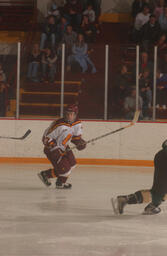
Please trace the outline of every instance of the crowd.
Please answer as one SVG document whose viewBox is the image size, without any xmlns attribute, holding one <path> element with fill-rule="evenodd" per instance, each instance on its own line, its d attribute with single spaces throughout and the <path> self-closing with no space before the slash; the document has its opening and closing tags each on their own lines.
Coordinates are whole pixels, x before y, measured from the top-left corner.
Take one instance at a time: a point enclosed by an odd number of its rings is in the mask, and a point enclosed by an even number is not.
<svg viewBox="0 0 167 256">
<path fill-rule="evenodd" d="M 141 110 L 141 119 L 150 119 L 152 116 L 153 81 L 154 69 L 154 46 L 157 45 L 157 60 L 156 83 L 156 108 L 167 109 L 167 1 L 163 0 L 134 0 L 132 3 L 132 15 L 133 19 L 130 34 L 130 41 L 135 45 L 140 45 L 139 70 L 139 100 L 138 105 Z M 122 59 L 121 68 L 117 72 L 115 79 L 114 95 L 116 94 L 117 96 L 114 104 L 121 107 L 118 109 L 123 109 L 122 114 L 128 119 L 131 117 L 136 107 L 136 94 L 135 90 L 136 80 L 136 64 L 135 66 L 136 57 L 135 55 L 134 65 L 129 65 Z"/>
<path fill-rule="evenodd" d="M 62 48 L 62 44 L 65 43 L 65 67 L 67 72 L 88 72 L 93 74 L 97 72 L 96 66 L 92 57 L 89 53 L 89 47 L 96 43 L 97 34 L 99 33 L 97 25 L 98 17 L 100 13 L 101 1 L 89 0 L 67 0 L 65 1 L 51 0 L 48 5 L 47 15 L 41 28 L 40 40 L 32 45 L 32 49 L 29 52 L 27 60 L 27 79 L 32 82 L 54 82 L 56 78 L 56 74 L 61 60 Z M 156 108 L 166 109 L 167 107 L 167 16 L 167 0 L 133 0 L 131 8 L 132 24 L 130 34 L 130 42 L 140 45 L 139 78 L 139 100 L 138 104 L 141 109 L 141 119 L 150 119 L 151 115 L 153 92 L 153 71 L 154 67 L 153 50 L 155 44 L 158 48 L 158 66 L 156 74 L 157 78 L 156 104 Z M 136 65 L 130 66 L 125 62 L 121 61 L 119 68 L 115 75 L 112 104 L 118 106 L 119 113 L 123 112 L 124 117 L 129 119 L 136 106 L 135 98 L 136 93 L 135 89 L 136 79 Z"/>
<path fill-rule="evenodd" d="M 87 72 L 96 73 L 96 68 L 94 64 L 89 55 L 89 44 L 96 43 L 96 37 L 98 30 L 96 25 L 97 19 L 97 15 L 99 15 L 100 3 L 97 6 L 97 1 L 89 1 L 69 0 L 63 4 L 56 0 L 52 0 L 48 6 L 48 10 L 47 15 L 43 24 L 41 30 L 40 42 L 33 45 L 32 50 L 29 54 L 28 59 L 28 64 L 27 79 L 34 82 L 45 81 L 54 82 L 58 63 L 60 59 L 61 62 L 61 56 L 62 44 L 65 43 L 65 52 L 66 70 L 68 71 L 72 70 L 77 72 L 80 71 L 83 73 Z"/>
</svg>

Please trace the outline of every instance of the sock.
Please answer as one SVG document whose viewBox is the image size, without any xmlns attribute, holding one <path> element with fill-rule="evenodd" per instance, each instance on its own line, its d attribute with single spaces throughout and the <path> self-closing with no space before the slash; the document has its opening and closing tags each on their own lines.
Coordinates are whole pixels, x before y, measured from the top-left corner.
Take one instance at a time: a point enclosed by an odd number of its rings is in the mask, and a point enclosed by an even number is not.
<svg viewBox="0 0 167 256">
<path fill-rule="evenodd" d="M 143 197 L 141 191 L 138 191 L 133 194 L 127 195 L 127 202 L 128 204 L 132 204 L 143 203 Z"/>
</svg>

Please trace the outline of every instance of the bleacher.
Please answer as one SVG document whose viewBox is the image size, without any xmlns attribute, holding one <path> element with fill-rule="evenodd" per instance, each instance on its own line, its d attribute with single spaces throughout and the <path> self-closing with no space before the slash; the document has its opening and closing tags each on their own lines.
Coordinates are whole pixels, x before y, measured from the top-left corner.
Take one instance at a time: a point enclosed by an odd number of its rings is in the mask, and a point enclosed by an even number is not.
<svg viewBox="0 0 167 256">
<path fill-rule="evenodd" d="M 32 117 L 36 115 L 51 117 L 59 116 L 60 112 L 61 94 L 61 81 L 54 81 L 56 82 L 50 84 L 38 83 L 25 83 L 25 89 L 21 89 L 20 94 L 21 101 L 20 102 L 20 113 L 21 117 L 25 117 L 30 116 Z M 64 107 L 66 107 L 68 103 L 69 104 L 78 102 L 78 98 L 81 91 L 82 82 L 78 81 L 65 81 L 64 84 Z"/>
</svg>

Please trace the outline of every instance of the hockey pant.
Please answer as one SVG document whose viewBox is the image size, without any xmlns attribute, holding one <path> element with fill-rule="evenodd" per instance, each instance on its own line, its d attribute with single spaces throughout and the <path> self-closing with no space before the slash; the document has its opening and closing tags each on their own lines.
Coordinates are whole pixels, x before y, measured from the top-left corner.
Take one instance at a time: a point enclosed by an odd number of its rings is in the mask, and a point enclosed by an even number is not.
<svg viewBox="0 0 167 256">
<path fill-rule="evenodd" d="M 76 163 L 76 161 L 73 153 L 70 149 L 70 151 L 63 152 L 59 149 L 53 150 L 55 151 L 51 151 L 47 148 L 44 148 L 44 152 L 46 155 L 48 159 L 52 164 L 53 165 L 53 169 L 48 170 L 47 174 L 48 178 L 56 178 L 56 177 L 63 183 L 65 183 L 67 179 L 71 172 L 71 169 L 75 167 Z"/>
</svg>

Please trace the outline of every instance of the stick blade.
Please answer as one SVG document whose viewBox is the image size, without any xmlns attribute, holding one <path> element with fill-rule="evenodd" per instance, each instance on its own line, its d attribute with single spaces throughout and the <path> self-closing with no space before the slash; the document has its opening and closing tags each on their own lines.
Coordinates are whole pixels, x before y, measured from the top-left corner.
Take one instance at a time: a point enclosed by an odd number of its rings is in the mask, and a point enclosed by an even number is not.
<svg viewBox="0 0 167 256">
<path fill-rule="evenodd" d="M 21 139 L 25 139 L 31 132 L 31 130 L 29 128 L 24 135 L 23 135 Z"/>
<path fill-rule="evenodd" d="M 133 125 L 134 124 L 138 121 L 140 113 L 140 110 L 137 110 L 134 115 L 134 117 L 132 121 Z"/>
</svg>

